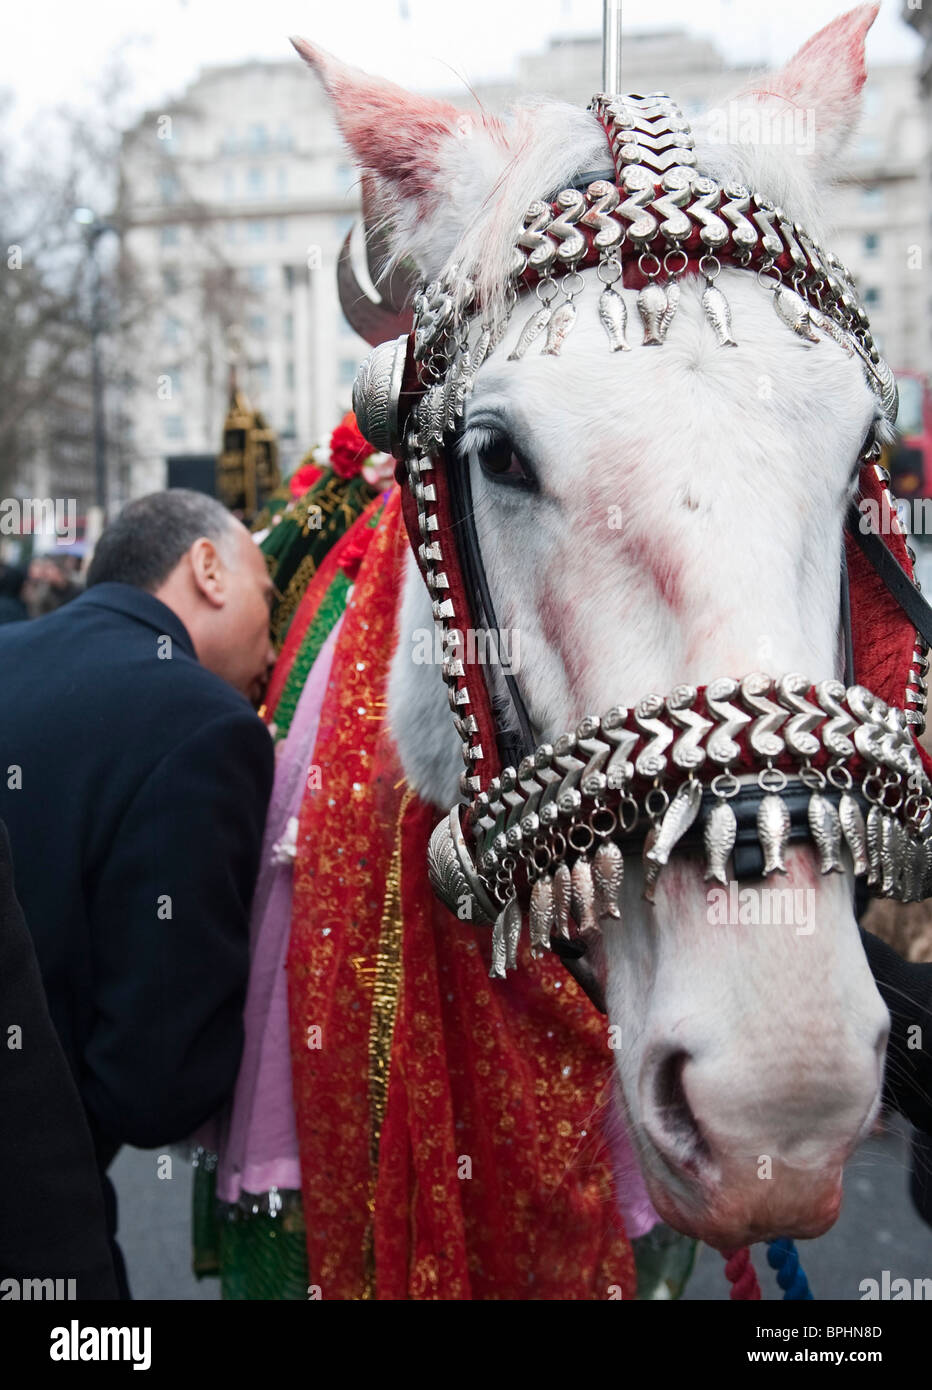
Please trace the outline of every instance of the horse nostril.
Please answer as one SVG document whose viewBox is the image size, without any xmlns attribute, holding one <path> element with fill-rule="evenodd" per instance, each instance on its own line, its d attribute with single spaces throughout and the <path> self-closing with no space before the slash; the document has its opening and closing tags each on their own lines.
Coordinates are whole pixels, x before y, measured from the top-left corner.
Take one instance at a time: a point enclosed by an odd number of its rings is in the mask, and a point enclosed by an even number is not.
<svg viewBox="0 0 932 1390">
<path fill-rule="evenodd" d="M 698 1157 L 708 1158 L 710 1154 L 688 1100 L 683 1075 L 687 1064 L 693 1060 L 691 1054 L 682 1048 L 671 1052 L 658 1063 L 654 1079 L 653 1100 L 662 1133 L 661 1148 L 679 1167 L 690 1168 Z"/>
</svg>

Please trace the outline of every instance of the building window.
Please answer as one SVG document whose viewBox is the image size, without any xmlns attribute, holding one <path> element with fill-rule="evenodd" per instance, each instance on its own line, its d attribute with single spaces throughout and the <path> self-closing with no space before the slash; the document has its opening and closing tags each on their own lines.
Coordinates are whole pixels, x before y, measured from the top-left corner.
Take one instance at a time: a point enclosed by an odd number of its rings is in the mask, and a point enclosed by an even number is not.
<svg viewBox="0 0 932 1390">
<path fill-rule="evenodd" d="M 290 359 L 286 364 L 285 379 L 286 389 L 293 390 L 295 386 L 295 363 Z"/>
<path fill-rule="evenodd" d="M 284 315 L 283 326 L 283 335 L 286 341 L 293 341 L 294 337 L 294 314 L 289 312 Z"/>
<path fill-rule="evenodd" d="M 885 200 L 885 196 L 883 188 L 878 186 L 867 186 L 862 191 L 862 202 L 865 206 L 875 209 L 883 206 Z"/>
<path fill-rule="evenodd" d="M 881 142 L 878 137 L 871 135 L 865 135 L 859 142 L 857 150 L 860 157 L 869 160 L 875 160 L 880 157 L 882 150 Z"/>
<path fill-rule="evenodd" d="M 339 384 L 342 386 L 352 386 L 355 380 L 359 364 L 355 358 L 351 359 L 341 359 L 339 369 Z"/>
<path fill-rule="evenodd" d="M 278 195 L 283 196 L 287 194 L 287 168 L 282 166 L 277 169 L 276 174 L 276 190 Z"/>
<path fill-rule="evenodd" d="M 277 238 L 279 242 L 284 242 L 287 238 L 287 221 L 283 217 L 276 220 L 276 228 Z"/>
<path fill-rule="evenodd" d="M 168 314 L 163 320 L 162 327 L 162 342 L 169 345 L 176 345 L 180 342 L 181 330 L 181 325 L 178 319 Z"/>
<path fill-rule="evenodd" d="M 335 218 L 335 230 L 339 241 L 341 243 L 354 224 L 355 218 L 352 214 L 348 214 Z"/>
<path fill-rule="evenodd" d="M 252 167 L 247 170 L 246 181 L 248 195 L 252 198 L 260 198 L 265 196 L 265 172 L 262 168 Z"/>
<path fill-rule="evenodd" d="M 182 386 L 182 373 L 180 367 L 174 367 L 166 368 L 161 374 L 163 378 L 167 378 L 170 390 L 170 395 L 165 398 L 172 399 L 181 394 Z"/>
<path fill-rule="evenodd" d="M 248 224 L 248 237 L 251 242 L 256 243 L 265 242 L 267 234 L 267 225 L 263 220 L 253 219 Z"/>
<path fill-rule="evenodd" d="M 223 195 L 225 199 L 230 200 L 234 198 L 234 173 L 228 169 L 223 172 Z"/>
<path fill-rule="evenodd" d="M 285 425 L 282 432 L 283 436 L 292 438 L 296 436 L 297 432 L 296 427 L 296 418 L 294 409 L 288 409 L 286 413 Z"/>
<path fill-rule="evenodd" d="M 351 188 L 356 180 L 357 176 L 357 172 L 353 165 L 345 162 L 336 163 L 334 175 L 338 191 L 345 192 Z"/>
<path fill-rule="evenodd" d="M 178 226 L 174 225 L 164 225 L 160 230 L 160 243 L 163 247 L 172 246 L 177 246 L 180 242 L 180 230 Z"/>
<path fill-rule="evenodd" d="M 227 242 L 231 244 L 236 242 L 237 238 L 237 224 L 233 221 L 228 221 L 225 225 L 225 238 Z"/>
<path fill-rule="evenodd" d="M 179 188 L 177 177 L 171 173 L 166 173 L 159 176 L 159 182 L 160 196 L 163 202 L 168 203 L 174 203 L 177 199 Z"/>
<path fill-rule="evenodd" d="M 173 415 L 164 417 L 163 428 L 165 437 L 172 439 L 180 439 L 184 437 L 184 418 L 180 415 Z"/>
<path fill-rule="evenodd" d="M 247 330 L 250 335 L 256 338 L 261 338 L 265 336 L 266 330 L 266 320 L 264 314 L 253 314 L 247 317 Z"/>
<path fill-rule="evenodd" d="M 250 288 L 254 290 L 260 290 L 265 288 L 267 283 L 266 272 L 266 267 L 262 265 L 252 266 L 247 268 L 247 281 Z"/>
<path fill-rule="evenodd" d="M 879 288 L 875 287 L 866 287 L 864 294 L 864 304 L 876 307 L 880 305 L 881 299 L 881 292 Z"/>
<path fill-rule="evenodd" d="M 180 282 L 178 271 L 172 267 L 167 267 L 162 269 L 162 276 L 163 292 L 167 297 L 178 293 L 180 289 Z"/>
<path fill-rule="evenodd" d="M 284 289 L 290 292 L 294 287 L 294 268 L 288 264 L 282 267 Z"/>
<path fill-rule="evenodd" d="M 283 123 L 278 126 L 276 141 L 278 150 L 287 151 L 293 149 L 293 135 L 290 128 L 287 124 Z"/>
<path fill-rule="evenodd" d="M 866 256 L 875 256 L 878 251 L 880 243 L 880 238 L 878 234 L 874 233 L 867 233 L 863 239 L 863 249 Z"/>
<path fill-rule="evenodd" d="M 249 152 L 263 154 L 268 151 L 268 134 L 266 125 L 259 123 L 249 125 L 247 138 Z"/>
<path fill-rule="evenodd" d="M 269 386 L 270 376 L 270 369 L 268 361 L 262 361 L 252 365 L 251 371 L 254 387 L 258 391 L 267 391 Z"/>
</svg>

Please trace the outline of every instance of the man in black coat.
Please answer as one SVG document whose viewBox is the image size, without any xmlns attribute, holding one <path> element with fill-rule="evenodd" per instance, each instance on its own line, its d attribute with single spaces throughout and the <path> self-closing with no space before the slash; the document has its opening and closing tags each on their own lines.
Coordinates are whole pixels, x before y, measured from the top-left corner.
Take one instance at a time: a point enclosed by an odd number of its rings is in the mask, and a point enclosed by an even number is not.
<svg viewBox="0 0 932 1390">
<path fill-rule="evenodd" d="M 273 657 L 267 632 L 272 588 L 263 558 L 243 526 L 209 496 L 177 490 L 132 502 L 100 539 L 82 597 L 44 618 L 0 629 L 0 815 L 9 828 L 19 896 L 33 937 L 52 1016 L 85 1105 L 102 1173 L 123 1143 L 150 1148 L 183 1139 L 220 1107 L 233 1088 L 241 1051 L 248 961 L 248 920 L 273 772 L 273 747 L 267 730 L 254 712 Z M 111 1232 L 116 1223 L 113 1187 L 104 1182 Z"/>
<path fill-rule="evenodd" d="M 0 821 L 0 1135 L 0 1299 L 47 1297 L 89 1299 L 116 1299 L 118 1289 L 107 1239 L 100 1181 L 86 1117 L 49 1014 L 33 945 L 15 894 L 8 834 Z"/>
</svg>

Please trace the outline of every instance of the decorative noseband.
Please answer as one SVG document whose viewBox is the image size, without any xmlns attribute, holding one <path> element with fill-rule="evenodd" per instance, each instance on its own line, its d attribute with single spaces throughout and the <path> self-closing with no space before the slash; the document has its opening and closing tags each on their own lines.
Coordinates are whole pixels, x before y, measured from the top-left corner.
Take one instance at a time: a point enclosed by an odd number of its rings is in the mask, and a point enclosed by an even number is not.
<svg viewBox="0 0 932 1390">
<path fill-rule="evenodd" d="M 501 775 L 475 797 L 464 818 L 475 852 L 470 849 L 457 808 L 434 830 L 428 866 L 435 891 L 458 916 L 493 924 L 493 975 L 514 964 L 523 915 L 529 908 L 531 949 L 547 949 L 552 935 L 572 939 L 571 915 L 583 941 L 599 934 L 599 918 L 621 916 L 625 853 L 641 852 L 645 898 L 652 902 L 657 881 L 672 853 L 701 843 L 705 854 L 705 879 L 725 884 L 728 861 L 733 858 L 737 877 L 739 835 L 743 842 L 745 877 L 785 873 L 784 851 L 791 838 L 812 838 L 823 874 L 843 871 L 843 845 L 850 854 L 852 869 L 881 895 L 914 902 L 932 891 L 932 789 L 902 710 L 888 706 L 862 687 L 825 679 L 814 687 L 797 673 L 776 679 L 757 672 L 742 679 L 722 678 L 703 688 L 680 685 L 669 696 L 647 695 L 631 708 L 615 706 L 600 718 L 592 716 Z M 748 839 L 753 837 L 760 850 L 748 857 Z"/>
<path fill-rule="evenodd" d="M 882 894 L 910 899 L 932 891 L 932 793 L 907 726 L 923 727 L 926 651 L 918 636 L 905 711 L 887 706 L 864 688 L 827 679 L 813 689 L 801 676 L 723 678 L 700 690 L 687 686 L 591 717 L 563 736 L 503 768 L 497 754 L 504 746 L 481 668 L 464 656 L 463 628 L 496 626 L 469 505 L 468 474 L 450 447 L 478 370 L 500 341 L 510 318 L 530 290 L 538 300 L 516 339 L 508 360 L 560 355 L 587 287 L 580 270 L 595 266 L 602 285 L 596 309 L 610 352 L 629 351 L 627 305 L 615 286 L 634 288 L 643 346 L 662 346 L 675 322 L 683 274 L 704 276 L 702 308 L 721 348 L 734 346 L 741 332 L 716 281 L 723 263 L 754 272 L 785 326 L 814 345 L 830 338 L 859 363 L 890 424 L 898 411 L 895 378 L 877 350 L 848 269 L 769 199 L 740 184 L 719 182 L 696 169 L 695 141 L 678 107 L 664 94 L 595 97 L 589 107 L 607 132 L 614 173 L 532 203 L 516 233 L 503 310 L 493 318 L 455 264 L 416 295 L 412 334 L 376 348 L 360 370 L 352 397 L 360 428 L 373 445 L 398 457 L 406 523 L 446 651 L 443 672 L 466 767 L 459 787 L 469 809 L 454 808 L 436 829 L 430 845 L 430 877 L 441 898 L 460 915 L 493 925 L 493 976 L 513 965 L 525 909 L 535 951 L 568 939 L 572 915 L 584 940 L 597 932 L 599 918 L 619 916 L 625 853 L 641 853 L 647 898 L 672 852 L 703 842 L 707 877 L 724 882 L 729 861 L 743 877 L 782 871 L 785 845 L 802 834 L 816 842 L 824 873 L 841 870 L 844 843 L 857 873 Z M 505 673 L 518 722 L 526 730 L 528 719 L 511 674 Z M 866 468 L 880 451 L 874 444 L 862 456 Z"/>
</svg>

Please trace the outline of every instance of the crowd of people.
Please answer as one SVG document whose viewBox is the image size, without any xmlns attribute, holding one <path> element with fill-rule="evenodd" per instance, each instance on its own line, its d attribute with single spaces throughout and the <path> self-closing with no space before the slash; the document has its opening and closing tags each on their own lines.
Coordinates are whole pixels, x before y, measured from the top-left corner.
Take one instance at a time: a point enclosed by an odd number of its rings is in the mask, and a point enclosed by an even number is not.
<svg viewBox="0 0 932 1390">
<path fill-rule="evenodd" d="M 78 596 L 83 586 L 80 568 L 82 562 L 77 555 L 68 554 L 60 556 L 43 556 L 32 559 L 26 568 L 15 564 L 0 563 L 0 623 L 7 623 L 41 616 L 51 612 Z"/>
</svg>

